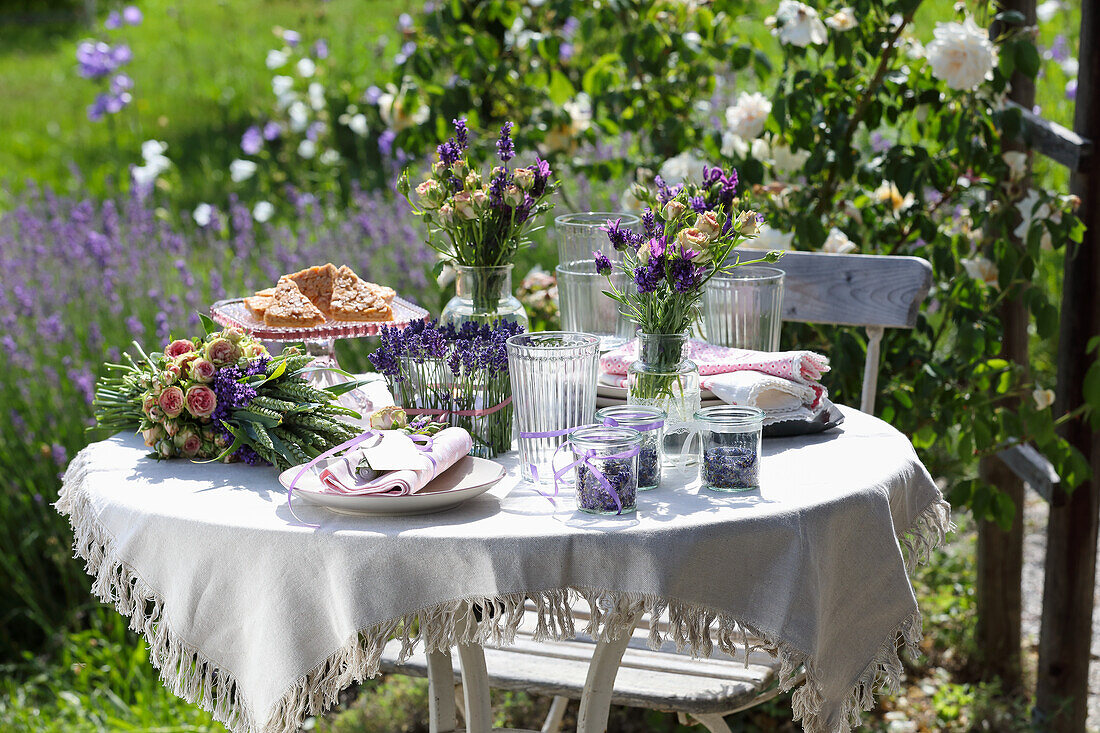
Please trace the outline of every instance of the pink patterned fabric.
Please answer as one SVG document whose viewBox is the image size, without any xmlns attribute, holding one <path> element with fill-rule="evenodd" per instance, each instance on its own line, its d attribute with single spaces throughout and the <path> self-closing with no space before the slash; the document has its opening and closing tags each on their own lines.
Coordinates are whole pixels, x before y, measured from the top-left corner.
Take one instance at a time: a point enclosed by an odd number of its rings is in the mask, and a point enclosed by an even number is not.
<svg viewBox="0 0 1100 733">
<path fill-rule="evenodd" d="M 717 346 L 691 338 L 687 343 L 684 356 L 698 365 L 702 388 L 709 389 L 707 377 L 738 371 L 754 371 L 786 379 L 812 388 L 816 396 L 811 408 L 816 408 L 826 390 L 819 382 L 822 374 L 830 370 L 828 357 L 809 351 L 763 352 Z M 607 381 L 606 375 L 620 376 L 619 385 L 624 387 L 629 364 L 637 359 L 637 340 L 635 339 L 604 354 L 600 361 L 601 381 Z"/>
</svg>

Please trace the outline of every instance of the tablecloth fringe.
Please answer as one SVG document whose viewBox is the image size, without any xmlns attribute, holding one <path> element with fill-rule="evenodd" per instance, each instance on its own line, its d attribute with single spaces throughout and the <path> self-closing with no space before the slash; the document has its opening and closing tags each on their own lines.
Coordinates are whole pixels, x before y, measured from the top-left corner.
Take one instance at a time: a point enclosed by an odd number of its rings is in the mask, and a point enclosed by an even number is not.
<svg viewBox="0 0 1100 733">
<path fill-rule="evenodd" d="M 651 617 L 648 645 L 656 649 L 669 640 L 696 656 L 709 656 L 715 647 L 730 655 L 762 649 L 780 660 L 779 684 L 785 692 L 800 680 L 799 668 L 805 668 L 805 682 L 792 696 L 794 719 L 802 721 L 806 733 L 843 733 L 860 724 L 860 713 L 872 709 L 874 691 L 898 691 L 901 679 L 900 647 L 915 652 L 922 635 L 920 614 L 915 613 L 902 621 L 863 672 L 837 715 L 826 720 L 820 673 L 808 655 L 748 621 L 697 605 L 652 595 L 576 587 L 457 599 L 436 604 L 357 632 L 322 663 L 293 682 L 262 722 L 257 720 L 234 678 L 174 633 L 163 616 L 163 601 L 117 554 L 112 536 L 99 525 L 94 508 L 80 488 L 88 468 L 83 452 L 69 465 L 56 508 L 71 519 L 75 537 L 74 549 L 94 579 L 92 592 L 130 619 L 130 628 L 144 635 L 150 647 L 150 658 L 165 685 L 176 695 L 206 710 L 235 733 L 281 733 L 297 730 L 309 716 L 320 715 L 337 702 L 341 689 L 378 674 L 382 650 L 391 638 L 401 641 L 401 659 L 408 658 L 421 644 L 425 650 L 447 650 L 460 643 L 503 645 L 513 643 L 529 600 L 537 616 L 535 640 L 573 639 L 578 625 L 586 620 L 574 611 L 578 601 L 585 600 L 590 610 L 583 632 L 594 638 L 611 641 L 632 630 L 635 618 L 644 613 Z M 951 526 L 948 505 L 940 499 L 928 506 L 899 540 L 906 546 L 910 563 L 925 562 Z"/>
</svg>

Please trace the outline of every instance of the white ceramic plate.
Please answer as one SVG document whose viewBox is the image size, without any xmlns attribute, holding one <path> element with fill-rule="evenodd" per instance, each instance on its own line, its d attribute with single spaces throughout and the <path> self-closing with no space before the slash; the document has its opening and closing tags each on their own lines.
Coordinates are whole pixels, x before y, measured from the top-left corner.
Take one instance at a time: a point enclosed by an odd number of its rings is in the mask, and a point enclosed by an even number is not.
<svg viewBox="0 0 1100 733">
<path fill-rule="evenodd" d="M 598 382 L 596 390 L 597 396 L 607 398 L 613 400 L 622 400 L 624 403 L 627 398 L 627 389 L 624 387 L 620 387 L 603 384 Z M 713 400 L 721 401 L 708 389 L 701 389 L 701 397 L 702 401 Z"/>
<path fill-rule="evenodd" d="M 500 464 L 483 458 L 465 456 L 415 494 L 401 496 L 383 495 L 348 496 L 326 493 L 317 475 L 310 471 L 305 474 L 295 488 L 294 495 L 302 500 L 340 513 L 373 516 L 405 516 L 445 511 L 485 492 L 503 478 L 506 469 Z M 293 467 L 280 474 L 279 479 L 284 488 L 288 486 L 301 467 Z"/>
</svg>

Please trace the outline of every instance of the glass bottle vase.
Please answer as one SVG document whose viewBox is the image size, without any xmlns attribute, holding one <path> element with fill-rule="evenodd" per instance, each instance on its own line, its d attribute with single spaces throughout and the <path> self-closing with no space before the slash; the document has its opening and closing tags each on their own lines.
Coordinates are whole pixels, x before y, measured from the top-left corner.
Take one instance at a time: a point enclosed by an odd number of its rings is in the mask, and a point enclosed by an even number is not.
<svg viewBox="0 0 1100 733">
<path fill-rule="evenodd" d="M 654 406 L 666 411 L 666 417 L 662 448 L 662 465 L 669 467 L 692 465 L 698 462 L 697 450 L 683 451 L 693 428 L 694 413 L 700 409 L 700 377 L 697 365 L 682 355 L 688 339 L 686 334 L 656 334 L 638 333 L 638 358 L 628 367 L 628 404 Z"/>
<path fill-rule="evenodd" d="M 513 264 L 489 267 L 454 265 L 456 272 L 456 294 L 445 306 L 440 317 L 440 325 L 453 324 L 456 328 L 469 321 L 492 325 L 500 321 L 516 321 L 526 330 L 528 326 L 528 317 L 522 304 L 512 293 L 511 277 Z"/>
</svg>

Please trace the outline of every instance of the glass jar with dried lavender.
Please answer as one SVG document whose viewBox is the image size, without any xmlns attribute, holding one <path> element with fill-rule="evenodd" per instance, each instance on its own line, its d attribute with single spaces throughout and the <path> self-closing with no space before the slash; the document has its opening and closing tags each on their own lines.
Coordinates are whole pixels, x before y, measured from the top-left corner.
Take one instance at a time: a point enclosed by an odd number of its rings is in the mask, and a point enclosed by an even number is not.
<svg viewBox="0 0 1100 733">
<path fill-rule="evenodd" d="M 636 508 L 636 497 L 638 486 L 638 458 L 640 451 L 641 433 L 631 428 L 598 425 L 578 429 L 570 435 L 569 442 L 574 455 L 576 500 L 577 508 L 584 512 L 596 514 L 621 514 L 634 512 Z"/>
<path fill-rule="evenodd" d="M 759 483 L 763 411 L 754 407 L 730 405 L 721 405 L 701 409 L 694 414 L 702 445 L 702 462 L 701 473 L 704 486 L 711 490 L 725 492 L 740 492 L 758 489 Z"/>
<path fill-rule="evenodd" d="M 602 408 L 595 413 L 596 421 L 602 425 L 627 427 L 639 431 L 641 440 L 638 461 L 638 490 L 644 491 L 656 488 L 661 481 L 661 451 L 666 413 L 658 407 L 638 405 L 616 405 Z"/>
</svg>

